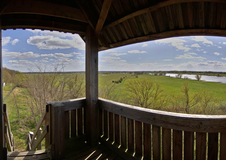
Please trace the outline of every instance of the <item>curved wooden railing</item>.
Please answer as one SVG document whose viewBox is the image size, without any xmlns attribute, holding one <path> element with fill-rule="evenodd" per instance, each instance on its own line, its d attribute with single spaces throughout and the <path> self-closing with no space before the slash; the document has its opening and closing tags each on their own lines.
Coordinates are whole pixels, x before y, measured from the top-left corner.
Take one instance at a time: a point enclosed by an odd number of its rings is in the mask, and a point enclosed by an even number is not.
<svg viewBox="0 0 226 160">
<path fill-rule="evenodd" d="M 8 116 L 6 104 L 3 104 L 3 108 L 4 124 L 5 128 L 4 130 L 5 134 L 4 132 L 4 137 L 6 144 L 5 144 L 7 147 L 8 151 L 14 151 L 14 140 L 12 132 L 11 134 L 11 129 Z"/>
<path fill-rule="evenodd" d="M 45 138 L 45 148 L 50 154 L 51 158 L 56 159 L 63 159 L 65 151 L 65 140 L 73 137 L 83 135 L 85 131 L 84 130 L 84 116 L 85 98 L 78 99 L 64 101 L 52 102 L 47 102 L 46 109 L 43 114 L 36 128 L 35 132 L 29 132 L 28 136 L 27 145 L 27 150 L 32 150 L 41 149 L 41 143 Z"/>
<path fill-rule="evenodd" d="M 99 98 L 98 104 L 100 109 L 100 129 L 100 133 L 102 133 L 102 137 L 101 142 L 108 146 L 125 158 L 138 159 L 142 157 L 145 159 L 160 159 L 167 160 L 172 158 L 175 160 L 182 159 L 186 160 L 191 159 L 196 159 L 198 160 L 207 158 L 213 160 L 218 159 L 225 159 L 226 155 L 226 116 L 216 116 L 202 115 L 184 114 L 169 112 L 155 110 L 132 106 L 103 99 Z"/>
</svg>

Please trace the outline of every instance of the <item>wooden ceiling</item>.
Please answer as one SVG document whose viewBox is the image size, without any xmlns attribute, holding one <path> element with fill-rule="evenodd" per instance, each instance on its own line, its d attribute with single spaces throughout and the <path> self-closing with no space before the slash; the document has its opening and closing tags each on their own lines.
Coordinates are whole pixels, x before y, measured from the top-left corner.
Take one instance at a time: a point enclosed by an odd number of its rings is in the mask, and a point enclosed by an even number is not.
<svg viewBox="0 0 226 160">
<path fill-rule="evenodd" d="M 0 0 L 0 13 L 2 24 L 2 29 L 30 28 L 32 29 L 55 30 L 65 32 L 78 33 L 85 40 L 85 34 L 86 26 L 90 25 L 94 30 L 99 39 L 99 50 L 104 50 L 134 43 L 176 36 L 199 35 L 203 35 L 226 36 L 226 0 Z"/>
</svg>

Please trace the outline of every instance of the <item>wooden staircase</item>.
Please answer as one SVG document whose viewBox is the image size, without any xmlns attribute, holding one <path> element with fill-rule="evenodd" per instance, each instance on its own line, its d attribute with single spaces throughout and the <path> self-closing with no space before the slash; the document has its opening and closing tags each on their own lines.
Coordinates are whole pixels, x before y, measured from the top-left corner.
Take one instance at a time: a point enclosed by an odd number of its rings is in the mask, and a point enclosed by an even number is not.
<svg viewBox="0 0 226 160">
<path fill-rule="evenodd" d="M 20 152 L 16 151 L 10 152 L 8 154 L 8 160 L 36 160 L 34 159 L 41 160 L 48 160 L 50 159 L 48 154 L 47 154 L 46 150 L 38 150 L 36 151 L 24 151 Z"/>
</svg>

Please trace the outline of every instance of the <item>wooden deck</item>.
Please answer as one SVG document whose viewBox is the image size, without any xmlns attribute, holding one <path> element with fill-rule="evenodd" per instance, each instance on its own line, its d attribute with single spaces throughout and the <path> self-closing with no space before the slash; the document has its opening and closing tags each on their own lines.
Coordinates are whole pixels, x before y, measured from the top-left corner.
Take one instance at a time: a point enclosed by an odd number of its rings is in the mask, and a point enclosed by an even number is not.
<svg viewBox="0 0 226 160">
<path fill-rule="evenodd" d="M 124 160 L 111 150 L 102 144 L 100 142 L 98 146 L 92 147 L 90 147 L 83 138 L 73 138 L 75 139 L 70 139 L 67 141 L 66 142 L 65 156 L 65 160 L 85 160 L 101 160 L 105 159 L 112 160 Z"/>
<path fill-rule="evenodd" d="M 90 147 L 83 138 L 79 137 L 81 138 L 72 138 L 67 140 L 66 143 L 65 156 L 65 160 L 95 160 L 101 160 L 105 159 L 112 160 L 124 160 L 115 153 L 107 147 L 100 143 L 96 146 L 94 147 Z M 15 151 L 13 152 L 9 152 L 8 156 L 8 160 L 32 160 L 36 159 L 41 160 L 46 160 L 50 159 L 48 154 L 47 154 L 45 150 L 39 150 L 35 151 L 29 151 L 19 152 Z"/>
<path fill-rule="evenodd" d="M 45 150 L 39 150 L 35 151 L 31 151 L 17 152 L 19 151 L 9 152 L 8 155 L 8 160 L 35 160 L 33 159 L 42 160 L 48 160 L 50 159 L 48 155 Z"/>
</svg>

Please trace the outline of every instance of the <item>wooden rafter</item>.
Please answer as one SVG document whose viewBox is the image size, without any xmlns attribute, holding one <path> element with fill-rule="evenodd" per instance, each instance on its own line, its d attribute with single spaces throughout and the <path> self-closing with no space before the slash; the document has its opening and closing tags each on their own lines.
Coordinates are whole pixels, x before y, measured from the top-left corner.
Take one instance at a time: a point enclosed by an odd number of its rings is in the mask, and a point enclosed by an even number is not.
<svg viewBox="0 0 226 160">
<path fill-rule="evenodd" d="M 0 5 L 0 16 L 4 10 L 10 1 L 11 0 L 9 0 L 2 2 L 1 0 Z"/>
<path fill-rule="evenodd" d="M 88 23 L 87 19 L 79 9 L 67 6 L 58 5 L 58 4 L 51 3 L 35 0 L 11 0 L 11 2 L 7 5 L 2 13 L 3 14 L 32 14 L 45 15 L 55 17 L 57 17 L 69 19 L 83 22 Z"/>
<path fill-rule="evenodd" d="M 90 16 L 87 12 L 83 5 L 80 1 L 81 0 L 75 0 L 77 4 L 83 13 L 87 20 L 90 26 L 95 30 L 95 26 L 96 26 L 90 17 Z"/>
<path fill-rule="evenodd" d="M 168 1 L 164 1 L 157 4 L 153 6 L 148 7 L 134 12 L 127 15 L 107 25 L 103 27 L 103 31 L 104 30 L 110 27 L 114 26 L 127 20 L 133 17 L 146 13 L 154 11 L 162 7 L 168 6 L 171 5 L 183 3 L 198 2 L 213 2 L 226 3 L 226 1 L 224 0 L 166 0 Z"/>
<path fill-rule="evenodd" d="M 182 30 L 178 30 L 163 32 L 149 35 L 133 38 L 126 40 L 115 43 L 110 44 L 110 46 L 109 48 L 103 47 L 99 47 L 99 51 L 104 50 L 111 48 L 113 48 L 130 44 L 147 41 L 160 39 L 165 38 L 181 36 L 201 35 L 221 36 L 222 36 L 226 37 L 226 30 L 221 29 L 180 29 Z"/>
<path fill-rule="evenodd" d="M 104 0 L 104 1 L 100 14 L 95 30 L 95 34 L 98 36 L 99 35 L 101 31 L 105 21 L 108 14 L 108 12 L 110 8 L 112 1 L 113 0 Z"/>
</svg>

